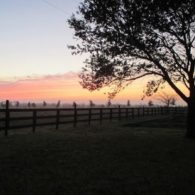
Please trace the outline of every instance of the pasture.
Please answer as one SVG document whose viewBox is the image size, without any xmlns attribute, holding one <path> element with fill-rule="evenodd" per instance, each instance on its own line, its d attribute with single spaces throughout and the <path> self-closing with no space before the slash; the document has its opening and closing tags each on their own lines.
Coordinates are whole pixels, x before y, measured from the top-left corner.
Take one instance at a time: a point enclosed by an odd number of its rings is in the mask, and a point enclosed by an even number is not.
<svg viewBox="0 0 195 195">
<path fill-rule="evenodd" d="M 174 126 L 178 121 L 182 121 L 182 117 L 177 118 L 170 116 L 166 118 L 158 119 L 158 124 L 170 124 L 167 126 L 157 126 L 155 121 L 148 121 L 146 125 L 137 126 L 126 121 L 98 124 L 95 123 L 90 126 L 84 124 L 74 128 L 71 126 L 64 126 L 63 129 L 57 130 L 53 127 L 47 128 L 40 127 L 34 135 L 30 130 L 21 130 L 16 133 L 12 132 L 10 136 L 5 137 L 1 133 L 0 140 L 0 195 L 37 195 L 45 194 L 49 195 L 78 194 L 113 194 L 133 194 L 137 195 L 142 194 L 172 194 L 195 194 L 195 141 L 184 139 L 184 126 Z"/>
</svg>

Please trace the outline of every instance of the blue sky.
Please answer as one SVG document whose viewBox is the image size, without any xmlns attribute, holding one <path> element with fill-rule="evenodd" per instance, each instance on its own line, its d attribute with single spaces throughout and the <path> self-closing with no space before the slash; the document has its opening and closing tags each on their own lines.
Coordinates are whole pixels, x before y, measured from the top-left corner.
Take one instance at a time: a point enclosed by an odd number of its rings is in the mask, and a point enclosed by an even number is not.
<svg viewBox="0 0 195 195">
<path fill-rule="evenodd" d="M 72 56 L 71 51 L 67 49 L 67 45 L 74 43 L 73 36 L 73 31 L 68 27 L 67 20 L 75 11 L 79 4 L 80 0 L 54 0 L 56 1 L 48 0 L 0 0 L 0 24 L 1 28 L 0 35 L 0 66 L 1 70 L 0 77 L 3 78 L 34 75 L 38 75 L 57 74 L 72 71 L 76 72 L 80 70 L 82 66 L 82 62 L 84 61 L 84 56 Z"/>
<path fill-rule="evenodd" d="M 5 99 L 22 100 L 35 99 L 39 100 L 52 99 L 56 100 L 61 99 L 72 100 L 76 101 L 80 99 L 87 101 L 90 99 L 95 101 L 99 101 L 103 102 L 107 100 L 107 96 L 101 91 L 97 93 L 90 93 L 79 85 L 78 73 L 82 68 L 86 55 L 72 56 L 71 51 L 66 47 L 77 42 L 73 38 L 73 30 L 69 28 L 67 21 L 77 9 L 81 0 L 0 0 L 0 86 L 0 101 Z M 145 80 L 141 80 L 127 88 L 124 92 L 119 94 L 115 99 L 116 102 L 126 102 L 129 98 L 131 100 L 140 101 L 144 87 Z"/>
<path fill-rule="evenodd" d="M 81 0 L 0 0 L 0 70 L 0 101 L 4 101 L 5 99 L 16 100 L 35 100 L 40 101 L 48 99 L 55 101 L 61 99 L 67 101 L 87 101 L 90 99 L 96 102 L 97 101 L 103 102 L 107 101 L 107 97 L 102 91 L 93 93 L 83 89 L 79 84 L 78 73 L 82 68 L 86 55 L 72 56 L 71 51 L 66 47 L 77 42 L 73 38 L 73 30 L 69 28 L 67 21 L 77 9 Z M 122 101 L 126 102 L 129 96 L 126 90 L 116 101 Z M 142 93 L 137 95 L 133 93 L 134 99 L 140 99 Z"/>
</svg>

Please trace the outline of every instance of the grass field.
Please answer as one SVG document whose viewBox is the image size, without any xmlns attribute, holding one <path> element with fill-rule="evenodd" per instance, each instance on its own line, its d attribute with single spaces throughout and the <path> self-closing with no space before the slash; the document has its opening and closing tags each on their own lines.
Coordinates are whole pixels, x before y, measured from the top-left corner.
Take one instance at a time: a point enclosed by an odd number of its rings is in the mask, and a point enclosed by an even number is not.
<svg viewBox="0 0 195 195">
<path fill-rule="evenodd" d="M 0 134 L 0 195 L 62 195 L 83 194 L 89 195 L 98 194 L 103 195 L 107 194 L 114 195 L 127 194 L 138 195 L 142 194 L 155 195 L 167 194 L 174 195 L 191 195 L 195 194 L 195 141 L 184 139 L 184 129 L 183 125 L 174 125 L 182 119 L 177 119 L 169 118 L 145 123 L 138 126 L 126 121 L 120 123 L 116 122 L 101 125 L 97 124 L 90 127 L 83 125 L 76 128 L 66 127 L 57 131 L 53 129 L 40 129 L 33 135 L 30 130 L 11 134 L 7 138 Z"/>
</svg>

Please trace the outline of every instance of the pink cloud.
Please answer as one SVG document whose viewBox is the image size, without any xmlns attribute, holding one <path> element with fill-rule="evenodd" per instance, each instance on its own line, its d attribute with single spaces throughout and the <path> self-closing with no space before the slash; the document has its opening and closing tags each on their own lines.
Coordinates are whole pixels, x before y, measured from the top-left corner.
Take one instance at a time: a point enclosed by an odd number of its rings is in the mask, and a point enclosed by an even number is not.
<svg viewBox="0 0 195 195">
<path fill-rule="evenodd" d="M 36 76 L 29 76 L 25 77 L 11 78 L 8 80 L 0 81 L 0 99 L 14 99 L 12 100 L 21 99 L 42 99 L 55 98 L 59 98 L 66 97 L 67 95 L 63 93 L 67 90 L 69 91 L 72 89 L 77 88 L 81 88 L 78 82 L 79 81 L 78 74 L 73 72 L 69 72 L 67 73 L 54 75 Z"/>
<path fill-rule="evenodd" d="M 15 101 L 15 100 L 24 101 L 38 101 L 49 100 L 53 101 L 60 100 L 67 102 L 74 102 L 72 101 L 81 102 L 87 102 L 92 99 L 95 102 L 99 102 L 103 103 L 107 102 L 107 97 L 104 93 L 107 89 L 96 91 L 92 93 L 85 89 L 79 84 L 79 80 L 78 73 L 74 72 L 67 72 L 69 73 L 50 75 L 46 75 L 42 76 L 34 75 L 23 77 L 8 78 L 0 81 L 0 101 L 3 101 L 7 99 Z M 141 99 L 142 92 L 138 93 L 138 89 L 142 90 L 140 83 L 131 85 L 131 87 L 123 91 L 115 98 L 114 102 L 126 102 L 128 99 L 137 101 Z"/>
</svg>

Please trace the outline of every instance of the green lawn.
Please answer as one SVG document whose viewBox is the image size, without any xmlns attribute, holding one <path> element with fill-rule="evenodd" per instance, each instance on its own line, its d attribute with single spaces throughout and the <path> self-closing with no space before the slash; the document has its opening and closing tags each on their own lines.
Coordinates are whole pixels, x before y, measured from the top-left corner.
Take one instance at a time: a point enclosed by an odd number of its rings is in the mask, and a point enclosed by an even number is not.
<svg viewBox="0 0 195 195">
<path fill-rule="evenodd" d="M 150 127 L 156 122 L 147 122 L 148 126 L 133 127 L 125 121 L 119 123 L 115 122 L 107 124 L 99 125 L 94 124 L 90 127 L 83 125 L 76 128 L 69 127 L 61 128 L 57 131 L 53 129 L 38 129 L 36 133 L 32 134 L 31 132 L 13 133 L 9 137 L 4 137 L 2 131 L 0 137 L 0 195 L 44 195 L 83 194 L 89 195 L 98 194 L 102 195 L 107 194 L 113 195 L 128 194 L 137 195 L 141 194 L 156 195 L 166 194 L 175 195 L 183 194 L 187 195 L 191 195 L 195 194 L 195 141 L 184 139 L 184 127 Z M 172 120 L 164 120 L 163 118 L 164 123 L 170 123 Z"/>
</svg>

